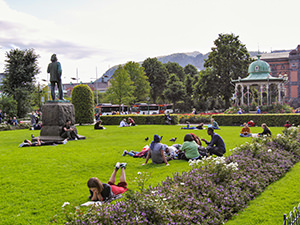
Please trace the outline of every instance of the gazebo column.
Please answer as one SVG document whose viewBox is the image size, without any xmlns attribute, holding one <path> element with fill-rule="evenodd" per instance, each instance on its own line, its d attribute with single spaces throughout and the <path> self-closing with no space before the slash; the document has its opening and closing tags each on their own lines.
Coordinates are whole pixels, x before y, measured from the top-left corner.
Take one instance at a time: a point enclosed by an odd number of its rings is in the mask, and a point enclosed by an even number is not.
<svg viewBox="0 0 300 225">
<path fill-rule="evenodd" d="M 234 92 L 235 96 L 235 101 L 237 107 L 238 105 L 238 100 L 237 96 L 238 90 L 238 85 L 236 82 L 235 87 L 235 94 Z"/>
<path fill-rule="evenodd" d="M 247 105 L 249 106 L 250 105 L 249 102 L 249 88 L 250 88 L 248 84 L 247 86 Z"/>
<path fill-rule="evenodd" d="M 280 104 L 282 104 L 281 99 L 281 92 L 282 90 L 280 82 L 278 85 L 278 100 Z"/>
<path fill-rule="evenodd" d="M 261 101 L 261 105 L 263 105 L 263 85 L 261 83 L 260 87 Z"/>
<path fill-rule="evenodd" d="M 269 84 L 267 84 L 266 87 L 267 91 L 266 89 L 267 93 L 267 105 L 270 105 L 269 98 Z"/>
<path fill-rule="evenodd" d="M 242 94 L 241 101 L 242 106 L 244 103 L 244 93 L 243 89 L 244 91 L 244 87 L 245 86 L 241 85 L 241 90 Z"/>
</svg>

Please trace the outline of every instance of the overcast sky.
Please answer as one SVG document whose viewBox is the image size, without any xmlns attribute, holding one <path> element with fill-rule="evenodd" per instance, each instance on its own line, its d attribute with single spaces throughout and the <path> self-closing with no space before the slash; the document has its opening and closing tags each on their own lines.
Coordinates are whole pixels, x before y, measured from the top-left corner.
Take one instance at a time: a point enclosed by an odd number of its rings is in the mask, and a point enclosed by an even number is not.
<svg viewBox="0 0 300 225">
<path fill-rule="evenodd" d="M 34 48 L 36 53 L 40 55 L 39 62 L 41 72 L 38 76 L 38 80 L 47 79 L 47 66 L 53 53 L 57 54 L 58 59 L 62 65 L 64 83 L 70 82 L 72 77 L 76 77 L 76 68 L 81 81 L 88 82 L 96 78 L 96 67 L 98 79 L 109 67 L 131 61 L 142 61 L 149 57 L 155 57 L 174 53 L 199 51 L 204 54 L 210 51 L 214 41 L 220 33 L 233 33 L 239 36 L 241 42 L 246 45 L 248 51 L 267 51 L 285 49 L 295 49 L 300 42 L 299 16 L 300 0 L 254 0 L 250 1 L 236 0 L 83 0 L 0 0 L 0 73 L 4 70 L 5 53 L 13 48 L 25 49 Z"/>
</svg>

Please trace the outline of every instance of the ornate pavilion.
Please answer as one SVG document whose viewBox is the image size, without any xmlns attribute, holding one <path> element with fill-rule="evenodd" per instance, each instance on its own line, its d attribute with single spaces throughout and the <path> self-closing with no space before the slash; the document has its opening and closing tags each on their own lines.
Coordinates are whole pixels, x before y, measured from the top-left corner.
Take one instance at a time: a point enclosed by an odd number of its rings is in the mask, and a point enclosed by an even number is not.
<svg viewBox="0 0 300 225">
<path fill-rule="evenodd" d="M 250 92 L 250 87 L 254 87 L 257 89 L 260 96 L 260 102 L 258 97 L 257 102 L 259 106 L 265 104 L 267 105 L 271 104 L 270 99 L 275 98 L 280 105 L 284 102 L 283 99 L 285 95 L 285 87 L 284 85 L 287 81 L 287 76 L 285 75 L 278 77 L 273 77 L 270 75 L 271 71 L 270 67 L 268 63 L 260 59 L 260 55 L 258 55 L 258 60 L 253 62 L 249 65 L 248 70 L 249 75 L 245 78 L 240 78 L 240 77 L 236 80 L 231 80 L 235 85 L 235 96 L 239 91 L 241 92 L 240 101 L 238 105 L 243 105 L 246 99 L 248 107 L 253 100 L 254 102 L 254 95 Z M 277 96 L 270 96 L 270 90 L 271 86 L 273 90 L 271 94 L 274 95 L 274 88 L 277 94 L 278 92 Z M 263 93 L 266 93 L 266 98 L 264 103 Z M 250 101 L 250 94 L 252 99 Z M 239 89 L 240 86 L 240 91 Z"/>
</svg>

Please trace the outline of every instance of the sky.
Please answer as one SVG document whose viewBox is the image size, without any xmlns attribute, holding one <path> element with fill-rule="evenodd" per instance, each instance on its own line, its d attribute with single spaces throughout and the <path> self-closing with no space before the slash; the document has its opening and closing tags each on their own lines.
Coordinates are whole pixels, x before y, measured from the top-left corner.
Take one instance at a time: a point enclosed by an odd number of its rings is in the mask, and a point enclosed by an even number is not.
<svg viewBox="0 0 300 225">
<path fill-rule="evenodd" d="M 39 56 L 38 61 L 41 72 L 37 77 L 37 81 L 48 80 L 47 68 L 51 55 L 55 53 L 62 66 L 63 73 L 62 77 L 63 83 L 67 83 L 78 77 L 81 82 L 90 82 L 102 76 L 110 67 L 131 61 L 140 62 L 149 57 L 155 57 L 172 54 L 198 51 L 204 54 L 210 51 L 219 34 L 234 34 L 239 36 L 239 40 L 247 47 L 248 51 L 260 51 L 269 52 L 273 50 L 295 49 L 300 42 L 299 16 L 300 0 L 254 0 L 250 1 L 238 0 L 101 0 L 0 0 L 0 73 L 4 71 L 5 53 L 15 48 L 23 50 L 33 48 Z"/>
</svg>

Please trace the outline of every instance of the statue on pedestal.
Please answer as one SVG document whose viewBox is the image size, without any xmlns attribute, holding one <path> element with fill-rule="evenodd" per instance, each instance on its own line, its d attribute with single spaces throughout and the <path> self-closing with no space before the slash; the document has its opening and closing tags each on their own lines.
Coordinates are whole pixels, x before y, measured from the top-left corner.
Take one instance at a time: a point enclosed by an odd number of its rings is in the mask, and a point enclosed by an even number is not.
<svg viewBox="0 0 300 225">
<path fill-rule="evenodd" d="M 53 54 L 51 57 L 51 63 L 49 63 L 47 71 L 47 73 L 50 73 L 51 91 L 51 95 L 53 102 L 55 99 L 55 83 L 57 83 L 57 87 L 59 92 L 59 98 L 60 100 L 64 100 L 63 97 L 62 82 L 61 77 L 62 73 L 61 64 L 57 60 L 56 54 Z"/>
</svg>

